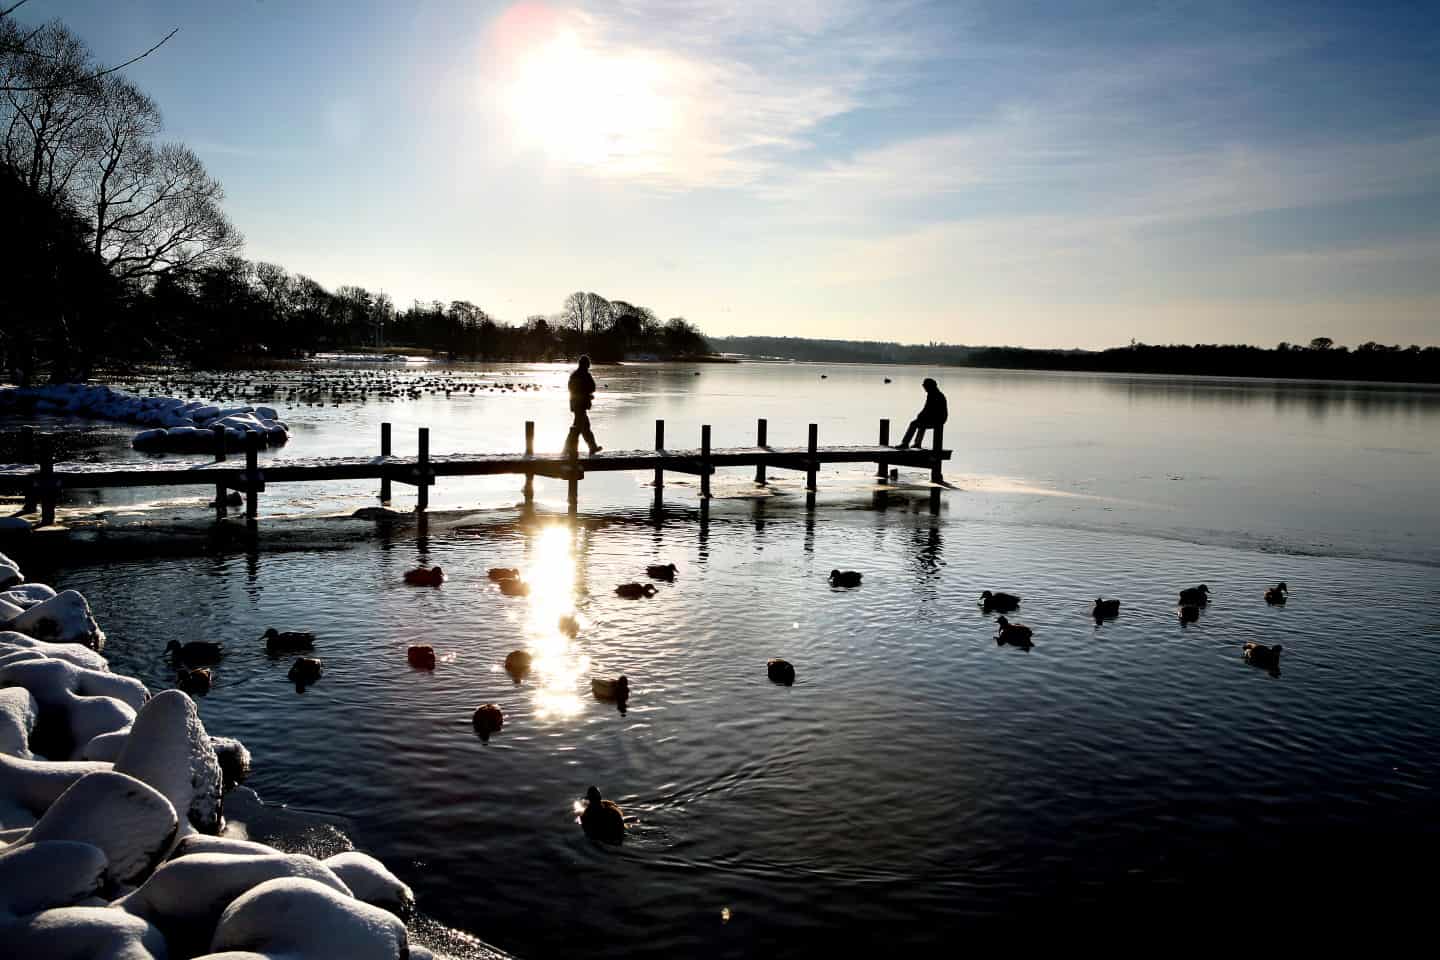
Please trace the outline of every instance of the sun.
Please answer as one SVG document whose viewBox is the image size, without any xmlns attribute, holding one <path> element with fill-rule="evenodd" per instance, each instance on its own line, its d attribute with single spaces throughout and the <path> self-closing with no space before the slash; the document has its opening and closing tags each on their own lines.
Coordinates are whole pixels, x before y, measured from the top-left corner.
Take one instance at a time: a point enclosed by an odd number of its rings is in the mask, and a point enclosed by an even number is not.
<svg viewBox="0 0 1440 960">
<path fill-rule="evenodd" d="M 492 49 L 498 70 L 499 98 L 511 134 L 519 145 L 538 150 L 562 164 L 589 167 L 615 166 L 633 174 L 657 163 L 676 123 L 674 106 L 666 93 L 667 67 L 662 57 L 640 50 L 606 43 L 592 21 L 577 13 L 561 13 L 543 5 L 527 3 L 512 7 L 498 19 L 492 34 Z"/>
</svg>

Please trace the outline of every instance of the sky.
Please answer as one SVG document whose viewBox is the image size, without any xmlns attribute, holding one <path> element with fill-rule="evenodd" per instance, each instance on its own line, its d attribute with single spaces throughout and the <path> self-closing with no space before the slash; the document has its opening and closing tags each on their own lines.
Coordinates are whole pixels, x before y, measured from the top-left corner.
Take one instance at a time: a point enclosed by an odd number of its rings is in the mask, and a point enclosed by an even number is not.
<svg viewBox="0 0 1440 960">
<path fill-rule="evenodd" d="M 1093 348 L 1129 343 L 1334 341 L 1440 344 L 1440 36 L 1440 3 L 981 1 L 705 0 L 492 3 L 475 0 L 30 0 L 22 19 L 62 18 L 108 63 L 128 59 L 177 26 L 176 37 L 126 73 L 162 106 L 167 136 L 189 143 L 223 185 L 248 258 L 274 261 L 332 287 L 348 282 L 388 293 L 396 301 L 469 299 L 507 323 L 559 310 L 565 295 L 580 288 L 690 319 L 707 333 Z"/>
</svg>

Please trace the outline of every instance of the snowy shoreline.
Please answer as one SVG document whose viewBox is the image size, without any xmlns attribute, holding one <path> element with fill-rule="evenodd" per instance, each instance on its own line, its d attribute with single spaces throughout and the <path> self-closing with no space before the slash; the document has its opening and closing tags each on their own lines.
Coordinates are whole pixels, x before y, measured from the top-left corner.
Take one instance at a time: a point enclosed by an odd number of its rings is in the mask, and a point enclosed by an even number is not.
<svg viewBox="0 0 1440 960">
<path fill-rule="evenodd" d="M 141 397 L 101 385 L 63 384 L 38 387 L 0 389 L 0 413 L 22 410 L 121 422 L 152 427 L 135 435 L 131 445 L 141 452 L 209 452 L 215 449 L 215 427 L 223 428 L 228 449 L 238 449 L 248 434 L 258 434 L 262 447 L 282 445 L 289 441 L 289 429 L 272 407 L 247 405 L 225 409 L 217 405 L 171 397 Z"/>
<path fill-rule="evenodd" d="M 249 772 L 250 754 L 238 740 L 208 735 L 189 694 L 174 689 L 151 694 L 139 680 L 112 673 L 101 653 L 106 639 L 82 594 L 25 581 L 19 564 L 0 554 L 0 938 L 9 957 L 139 960 L 189 957 L 209 960 L 431 958 L 433 953 L 410 942 L 404 921 L 414 902 L 410 889 L 374 858 L 353 850 L 321 860 L 227 835 L 223 798 Z"/>
</svg>

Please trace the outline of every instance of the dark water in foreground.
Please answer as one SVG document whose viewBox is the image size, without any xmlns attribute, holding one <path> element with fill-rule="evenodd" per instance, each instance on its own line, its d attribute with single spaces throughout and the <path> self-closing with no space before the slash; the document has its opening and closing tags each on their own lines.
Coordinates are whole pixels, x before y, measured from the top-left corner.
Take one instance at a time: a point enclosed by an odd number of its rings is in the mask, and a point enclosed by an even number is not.
<svg viewBox="0 0 1440 960">
<path fill-rule="evenodd" d="M 108 633 L 113 666 L 165 687 L 167 639 L 223 639 L 231 649 L 201 710 L 210 729 L 243 738 L 256 756 L 252 785 L 263 798 L 343 819 L 356 841 L 411 882 L 426 913 L 525 957 L 800 956 L 849 947 L 952 953 L 962 935 L 1033 937 L 1100 928 L 1121 939 L 1156 923 L 1195 937 L 1285 928 L 1291 941 L 1323 938 L 1336 928 L 1418 929 L 1427 884 L 1410 880 L 1440 848 L 1440 571 L 1391 526 L 1408 508 L 1422 533 L 1435 525 L 1433 501 L 1398 502 L 1419 478 L 1370 478 L 1390 492 L 1316 528 L 1361 531 L 1363 555 L 1251 543 L 1243 516 L 1288 499 L 1263 481 L 1276 462 L 1238 473 L 1217 441 L 1194 458 L 1215 465 L 1209 495 L 1159 494 L 1147 510 L 1174 515 L 1146 529 L 1105 528 L 1113 505 L 1035 493 L 1064 459 L 1052 444 L 987 492 L 950 492 L 935 516 L 920 491 L 895 495 L 883 509 L 843 480 L 812 514 L 798 497 L 716 500 L 703 527 L 680 491 L 662 523 L 640 510 L 647 493 L 628 485 L 576 522 L 489 505 L 456 528 L 418 538 L 414 528 L 344 549 L 138 560 L 36 572 L 87 594 Z M 326 677 L 299 695 L 254 640 L 266 626 L 317 631 Z M 575 804 L 594 782 L 634 819 L 623 849 L 595 847 L 575 824 Z M 974 598 L 984 588 L 1019 592 L 1035 649 L 999 648 Z M 650 601 L 622 601 L 611 590 L 661 559 L 677 563 L 680 576 Z M 1175 591 L 1203 580 L 1215 598 L 1196 626 L 1175 620 Z M 590 696 L 587 678 L 626 673 L 633 688 L 626 714 Z M 504 598 L 484 577 L 496 565 L 523 567 L 535 588 L 530 598 Z M 1250 639 L 1285 645 L 1278 677 L 1242 662 L 1240 645 Z M 484 745 L 470 729 L 470 712 L 486 700 L 503 706 L 507 727 Z M 399 575 L 418 562 L 442 563 L 452 579 L 438 590 L 405 587 Z M 499 667 L 507 652 L 524 646 L 537 654 L 537 673 L 517 685 Z M 404 648 L 431 642 L 443 657 L 433 674 L 410 670 Z M 1122 598 L 1121 617 L 1098 627 L 1087 615 L 1097 594 Z M 767 682 L 765 660 L 786 656 L 800 675 L 791 689 Z M 824 577 L 833 566 L 865 571 L 859 590 L 831 590 Z M 1277 579 L 1293 587 L 1287 607 L 1267 608 L 1260 594 Z M 1426 458 L 1436 442 L 1431 417 L 1410 438 Z M 557 617 L 574 610 L 584 627 L 573 641 L 556 630 Z M 1317 497 L 1333 505 L 1346 495 L 1316 475 Z M 1287 529 L 1305 529 L 1300 497 Z"/>
</svg>

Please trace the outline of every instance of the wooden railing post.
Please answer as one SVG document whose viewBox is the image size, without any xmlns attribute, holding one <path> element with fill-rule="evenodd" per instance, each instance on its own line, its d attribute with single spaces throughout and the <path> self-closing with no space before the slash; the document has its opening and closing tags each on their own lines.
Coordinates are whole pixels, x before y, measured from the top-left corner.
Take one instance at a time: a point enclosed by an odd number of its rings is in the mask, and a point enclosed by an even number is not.
<svg viewBox="0 0 1440 960">
<path fill-rule="evenodd" d="M 700 478 L 700 494 L 702 498 L 707 499 L 711 496 L 710 469 L 711 437 L 711 425 L 702 425 L 701 441 Z"/>
<path fill-rule="evenodd" d="M 879 420 L 879 446 L 884 447 L 890 446 L 890 421 L 887 417 Z M 888 462 L 880 459 L 877 463 L 877 479 L 883 483 L 888 480 Z"/>
<path fill-rule="evenodd" d="M 259 433 L 254 431 L 247 431 L 245 435 L 245 451 L 247 480 L 246 485 L 246 517 L 253 522 L 258 516 L 258 490 L 259 474 L 258 467 Z"/>
<path fill-rule="evenodd" d="M 817 489 L 817 478 L 818 424 L 810 423 L 808 429 L 808 455 L 806 489 L 813 492 Z"/>
<path fill-rule="evenodd" d="M 663 468 L 657 464 L 654 471 L 654 478 L 653 482 L 655 505 L 658 509 L 661 505 L 663 498 L 664 472 Z M 655 422 L 655 449 L 658 454 L 663 454 L 665 439 L 665 421 L 658 418 Z"/>
<path fill-rule="evenodd" d="M 39 469 L 39 496 L 41 508 L 41 526 L 49 526 L 54 524 L 57 492 L 53 469 L 54 448 L 52 438 L 48 436 L 41 436 L 36 441 Z"/>
<path fill-rule="evenodd" d="M 525 439 L 525 456 L 527 460 L 533 458 L 534 452 L 535 422 L 527 420 L 524 425 Z M 528 469 L 525 474 L 523 493 L 525 501 L 529 503 L 533 501 L 534 479 L 534 472 Z"/>
<path fill-rule="evenodd" d="M 429 428 L 423 427 L 418 430 L 417 485 L 417 511 L 422 512 L 428 510 L 429 490 Z"/>
<path fill-rule="evenodd" d="M 383 459 L 391 456 L 392 448 L 392 426 L 390 422 L 382 422 L 380 426 L 380 454 Z M 390 503 L 392 491 L 388 464 L 382 466 L 382 473 L 379 498 L 382 503 Z"/>
<path fill-rule="evenodd" d="M 226 428 L 220 424 L 216 424 L 211 427 L 213 433 L 215 445 L 215 458 L 217 463 L 226 461 L 227 457 L 226 444 Z M 225 519 L 228 513 L 226 501 L 228 494 L 228 490 L 223 482 L 217 482 L 215 486 L 215 508 L 217 521 Z"/>
<path fill-rule="evenodd" d="M 21 435 L 22 439 L 21 462 L 29 464 L 38 462 L 35 431 L 34 426 L 26 426 L 22 428 Z M 37 505 L 36 489 L 33 483 L 26 488 L 25 501 L 22 507 L 22 513 L 28 513 L 34 510 Z"/>
<path fill-rule="evenodd" d="M 757 420 L 757 447 L 766 449 L 768 440 L 767 434 L 768 430 L 768 421 L 764 417 Z M 755 483 L 762 485 L 767 484 L 766 467 L 763 461 L 756 465 Z"/>
<path fill-rule="evenodd" d="M 934 426 L 933 444 L 933 456 L 931 470 L 931 481 L 938 484 L 943 482 L 942 458 L 943 446 L 943 425 Z"/>
</svg>

